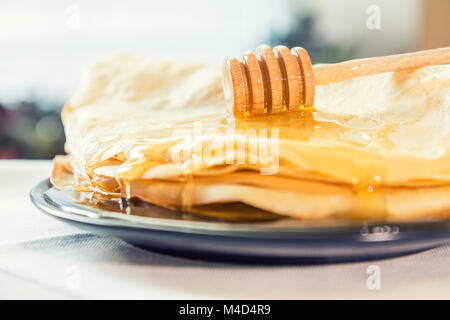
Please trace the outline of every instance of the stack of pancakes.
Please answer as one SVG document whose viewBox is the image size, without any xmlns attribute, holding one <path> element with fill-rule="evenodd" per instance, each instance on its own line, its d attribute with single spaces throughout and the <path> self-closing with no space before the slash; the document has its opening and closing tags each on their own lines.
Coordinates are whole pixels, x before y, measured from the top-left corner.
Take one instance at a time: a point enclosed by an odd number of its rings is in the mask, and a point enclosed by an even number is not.
<svg viewBox="0 0 450 320">
<path fill-rule="evenodd" d="M 66 150 L 69 155 L 56 157 L 52 180 L 56 186 L 92 193 L 105 198 L 137 199 L 172 209 L 207 214 L 230 210 L 242 210 L 250 214 L 268 213 L 304 219 L 314 219 L 335 216 L 371 218 L 414 219 L 428 217 L 446 217 L 450 215 L 450 66 L 443 65 L 402 72 L 366 76 L 316 88 L 315 107 L 295 112 L 235 119 L 226 114 L 226 104 L 222 91 L 221 66 L 175 60 L 142 59 L 121 55 L 99 62 L 88 70 L 78 91 L 64 108 L 62 115 L 67 139 Z"/>
</svg>

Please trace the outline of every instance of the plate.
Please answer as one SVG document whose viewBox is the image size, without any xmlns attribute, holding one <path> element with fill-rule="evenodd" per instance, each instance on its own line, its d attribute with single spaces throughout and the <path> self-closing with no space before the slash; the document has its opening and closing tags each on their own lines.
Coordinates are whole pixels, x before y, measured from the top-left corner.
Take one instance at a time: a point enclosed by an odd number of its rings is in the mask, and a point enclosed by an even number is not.
<svg viewBox="0 0 450 320">
<path fill-rule="evenodd" d="M 208 260 L 246 263 L 283 264 L 300 263 L 304 264 L 367 260 L 385 258 L 407 254 L 435 247 L 450 242 L 450 219 L 408 222 L 347 220 L 337 219 L 314 221 L 304 221 L 285 218 L 263 221 L 231 221 L 221 218 L 207 218 L 184 212 L 176 212 L 158 206 L 134 204 L 133 210 L 124 207 L 118 208 L 105 204 L 95 206 L 86 200 L 87 194 L 54 188 L 47 179 L 34 186 L 30 193 L 31 200 L 42 211 L 56 218 L 91 232 L 116 237 L 136 246 L 160 252 L 181 256 Z"/>
</svg>

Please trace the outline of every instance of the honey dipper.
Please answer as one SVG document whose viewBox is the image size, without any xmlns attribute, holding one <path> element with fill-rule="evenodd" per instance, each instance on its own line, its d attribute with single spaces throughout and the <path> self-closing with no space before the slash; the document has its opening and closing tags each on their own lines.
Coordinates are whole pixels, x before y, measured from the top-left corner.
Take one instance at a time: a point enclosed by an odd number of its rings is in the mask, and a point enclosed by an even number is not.
<svg viewBox="0 0 450 320">
<path fill-rule="evenodd" d="M 298 110 L 301 106 L 312 107 L 314 103 L 315 85 L 323 85 L 362 76 L 386 72 L 403 70 L 438 64 L 445 64 L 450 63 L 450 47 L 388 56 L 351 60 L 334 64 L 319 65 L 313 67 L 308 53 L 304 48 L 296 47 L 291 50 L 284 46 L 279 46 L 272 48 L 266 45 L 262 45 L 257 48 L 255 52 L 249 51 L 243 54 L 240 59 L 232 58 L 227 58 L 223 67 L 223 82 L 224 94 L 232 113 L 237 116 L 244 115 L 258 115 L 266 113 L 276 114 L 281 112 Z"/>
</svg>

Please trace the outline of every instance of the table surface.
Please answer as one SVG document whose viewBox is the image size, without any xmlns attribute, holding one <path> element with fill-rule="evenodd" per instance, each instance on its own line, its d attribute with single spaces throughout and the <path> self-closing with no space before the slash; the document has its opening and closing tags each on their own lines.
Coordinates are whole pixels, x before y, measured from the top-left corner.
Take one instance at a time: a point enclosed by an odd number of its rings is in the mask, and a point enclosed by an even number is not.
<svg viewBox="0 0 450 320">
<path fill-rule="evenodd" d="M 0 160 L 0 298 L 83 299 L 308 299 L 333 299 L 450 298 L 450 246 L 444 246 L 416 254 L 390 259 L 366 262 L 319 265 L 268 266 L 243 265 L 207 262 L 180 258 L 148 251 L 134 247 L 120 240 L 85 232 L 43 214 L 29 201 L 29 190 L 40 181 L 48 177 L 51 170 L 51 161 L 11 160 Z"/>
</svg>

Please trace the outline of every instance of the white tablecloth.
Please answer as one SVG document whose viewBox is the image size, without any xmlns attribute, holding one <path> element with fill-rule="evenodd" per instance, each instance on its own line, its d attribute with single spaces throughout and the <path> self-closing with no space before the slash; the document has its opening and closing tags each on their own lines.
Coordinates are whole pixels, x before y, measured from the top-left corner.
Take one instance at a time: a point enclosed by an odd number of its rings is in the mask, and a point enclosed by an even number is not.
<svg viewBox="0 0 450 320">
<path fill-rule="evenodd" d="M 214 299 L 295 299 L 318 298 L 450 298 L 450 245 L 408 256 L 378 261 L 324 265 L 292 266 L 255 266 L 205 262 L 174 257 L 143 250 L 116 239 L 84 232 L 46 215 L 35 208 L 29 199 L 29 189 L 50 174 L 51 165 L 50 161 L 11 161 L 1 160 L 0 168 L 0 298 L 106 298 L 195 299 L 199 298 Z M 368 274 L 367 268 L 373 264 L 379 272 L 379 282 L 372 282 L 374 274 Z"/>
</svg>

